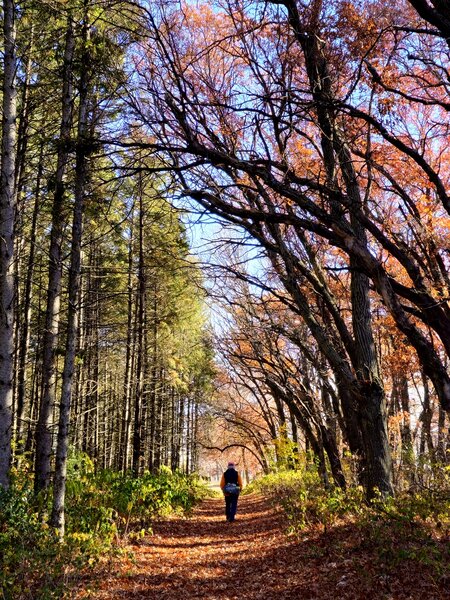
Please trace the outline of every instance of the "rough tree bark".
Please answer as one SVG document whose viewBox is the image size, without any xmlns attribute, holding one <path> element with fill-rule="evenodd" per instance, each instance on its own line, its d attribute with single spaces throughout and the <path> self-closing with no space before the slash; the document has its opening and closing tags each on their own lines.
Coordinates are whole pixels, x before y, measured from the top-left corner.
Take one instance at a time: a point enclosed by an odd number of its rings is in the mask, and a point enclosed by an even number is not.
<svg viewBox="0 0 450 600">
<path fill-rule="evenodd" d="M 88 48 L 89 28 L 87 10 L 87 0 L 85 0 L 82 33 L 82 63 L 84 67 L 81 72 L 79 84 L 79 96 L 78 125 L 76 151 L 75 187 L 69 276 L 68 301 L 68 316 L 64 367 L 63 371 L 55 469 L 51 523 L 58 531 L 61 540 L 64 536 L 65 522 L 64 511 L 70 416 L 74 370 L 77 346 L 79 311 L 79 301 L 81 266 L 81 251 L 84 205 L 88 172 L 87 158 L 89 143 L 88 137 L 89 69 L 89 53 Z"/>
<path fill-rule="evenodd" d="M 52 212 L 52 226 L 50 238 L 49 261 L 49 275 L 47 293 L 47 302 L 42 353 L 43 358 L 42 385 L 42 391 L 36 435 L 35 476 L 35 492 L 49 487 L 51 472 L 52 434 L 51 430 L 53 409 L 55 404 L 56 381 L 55 364 L 55 352 L 58 341 L 58 333 L 60 317 L 60 300 L 62 269 L 62 247 L 63 235 L 66 213 L 64 209 L 64 196 L 65 190 L 64 177 L 70 154 L 70 138 L 72 122 L 72 66 L 75 44 L 72 18 L 68 19 L 65 44 L 62 99 L 62 111 Z"/>
<path fill-rule="evenodd" d="M 1 164 L 0 185 L 0 378 L 0 486 L 6 489 L 9 487 L 9 472 L 11 455 L 13 384 L 13 366 L 14 334 L 13 330 L 14 308 L 14 260 L 13 251 L 15 206 L 16 122 L 16 100 L 15 77 L 17 65 L 15 43 L 15 3 L 11 0 L 3 0 L 3 28 L 4 62 L 2 110 Z"/>
</svg>

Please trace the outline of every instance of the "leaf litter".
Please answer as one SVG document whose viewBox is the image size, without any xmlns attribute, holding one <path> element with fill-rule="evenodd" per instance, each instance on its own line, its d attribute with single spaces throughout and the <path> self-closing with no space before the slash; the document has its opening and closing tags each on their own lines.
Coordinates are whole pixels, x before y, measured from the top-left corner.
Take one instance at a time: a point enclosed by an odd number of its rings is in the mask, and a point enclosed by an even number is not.
<svg viewBox="0 0 450 600">
<path fill-rule="evenodd" d="M 87 576 L 72 597 L 78 600 L 152 599 L 171 600 L 259 600 L 263 599 L 286 600 L 409 600 L 413 599 L 442 600 L 450 598 L 448 577 L 437 574 L 432 564 L 418 564 L 413 553 L 400 561 L 386 561 L 376 543 L 367 538 L 367 532 L 355 523 L 339 523 L 325 533 L 319 526 L 311 526 L 299 535 L 288 535 L 285 514 L 259 495 L 249 495 L 240 497 L 237 519 L 234 523 L 225 522 L 223 499 L 207 499 L 188 517 L 178 517 L 155 521 L 152 534 L 129 546 L 133 558 L 113 558 L 92 576 Z M 442 548 L 450 556 L 448 539 L 440 541 Z"/>
</svg>

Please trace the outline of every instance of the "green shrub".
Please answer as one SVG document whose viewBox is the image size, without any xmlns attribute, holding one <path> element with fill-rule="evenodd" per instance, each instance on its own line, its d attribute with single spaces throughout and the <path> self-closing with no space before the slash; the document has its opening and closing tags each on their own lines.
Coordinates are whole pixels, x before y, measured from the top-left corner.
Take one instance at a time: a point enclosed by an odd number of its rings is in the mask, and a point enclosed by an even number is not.
<svg viewBox="0 0 450 600">
<path fill-rule="evenodd" d="M 448 533 L 450 529 L 450 466 L 436 464 L 432 466 L 434 478 L 429 478 L 428 485 L 424 485 L 416 483 L 407 490 L 399 494 L 395 497 L 384 500 L 377 498 L 372 502 L 372 508 L 376 511 L 395 521 L 411 524 L 419 522 L 430 525 Z"/>
<path fill-rule="evenodd" d="M 283 508 L 290 522 L 290 528 L 293 532 L 312 524 L 322 524 L 325 529 L 333 524 L 338 517 L 359 512 L 363 506 L 363 491 L 361 487 L 355 487 L 345 492 L 337 487 L 329 489 L 325 489 L 314 464 L 296 470 L 286 471 L 268 475 L 254 483 L 254 488 L 268 497 Z"/>
<path fill-rule="evenodd" d="M 187 512 L 209 492 L 197 476 L 174 473 L 163 467 L 157 475 L 146 473 L 141 478 L 135 478 L 131 475 L 108 471 L 95 472 L 93 462 L 84 454 L 72 453 L 68 462 L 68 475 L 66 493 L 66 534 L 64 543 L 59 543 L 54 531 L 49 527 L 47 519 L 51 509 L 51 499 L 45 494 L 35 497 L 33 490 L 31 474 L 25 463 L 13 472 L 11 489 L 7 492 L 0 491 L 0 588 L 2 592 L 2 600 L 49 600 L 62 597 L 64 591 L 79 571 L 93 564 L 105 553 L 116 548 L 114 542 L 124 535 L 142 536 L 151 530 L 151 523 L 154 518 L 164 516 L 174 511 Z"/>
<path fill-rule="evenodd" d="M 8 492 L 0 491 L 0 586 L 5 600 L 12 600 L 44 598 L 56 598 L 60 597 L 62 581 L 61 575 L 68 558 L 64 546 L 57 543 L 53 531 L 48 527 L 47 523 L 40 518 L 31 485 L 20 485 L 20 487 L 13 485 Z"/>
<path fill-rule="evenodd" d="M 333 524 L 337 519 L 346 516 L 363 516 L 367 520 L 383 518 L 393 521 L 408 523 L 419 522 L 433 526 L 445 532 L 450 531 L 450 467 L 445 465 L 431 464 L 426 465 L 427 472 L 432 470 L 433 476 L 427 475 L 427 485 L 416 483 L 406 491 L 401 492 L 395 497 L 384 499 L 379 495 L 368 505 L 365 500 L 362 487 L 353 485 L 345 491 L 337 487 L 325 489 L 314 463 L 307 463 L 295 470 L 282 471 L 267 475 L 252 483 L 251 489 L 261 492 L 284 509 L 294 531 L 311 524 L 320 523 L 326 528 Z M 422 481 L 423 477 L 417 479 Z"/>
<path fill-rule="evenodd" d="M 320 524 L 326 530 L 344 518 L 345 525 L 351 526 L 352 532 L 359 532 L 358 536 L 369 549 L 378 553 L 380 562 L 395 568 L 409 560 L 431 568 L 434 577 L 449 577 L 448 546 L 445 542 L 450 532 L 450 467 L 441 465 L 433 465 L 434 477 L 427 477 L 428 486 L 418 485 L 387 500 L 380 495 L 368 504 L 365 500 L 363 489 L 359 486 L 352 486 L 346 492 L 339 488 L 325 489 L 314 466 L 310 465 L 297 470 L 276 473 L 264 477 L 252 484 L 253 489 L 262 493 L 283 508 L 288 519 L 290 532 L 298 532 L 311 525 Z"/>
</svg>

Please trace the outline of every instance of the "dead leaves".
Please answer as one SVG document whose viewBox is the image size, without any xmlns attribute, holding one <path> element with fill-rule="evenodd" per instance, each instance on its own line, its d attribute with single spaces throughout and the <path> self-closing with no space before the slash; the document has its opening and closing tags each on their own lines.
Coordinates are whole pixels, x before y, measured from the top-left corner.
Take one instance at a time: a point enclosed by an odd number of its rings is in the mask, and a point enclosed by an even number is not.
<svg viewBox="0 0 450 600">
<path fill-rule="evenodd" d="M 406 562 L 395 566 L 380 559 L 379 549 L 356 523 L 338 524 L 326 534 L 319 528 L 312 527 L 300 537 L 287 536 L 283 515 L 276 511 L 261 497 L 241 496 L 237 520 L 231 524 L 225 522 L 223 499 L 206 500 L 195 512 L 191 519 L 178 518 L 154 523 L 154 534 L 132 547 L 134 558 L 124 559 L 102 576 L 97 592 L 90 594 L 80 590 L 76 600 L 88 597 L 95 600 L 138 599 L 184 600 L 188 599 L 209 600 L 259 600 L 263 599 L 290 600 L 297 598 L 304 600 L 361 600 L 405 600 L 412 599 L 443 600 L 446 596 L 445 581 L 435 582 L 425 567 Z"/>
</svg>

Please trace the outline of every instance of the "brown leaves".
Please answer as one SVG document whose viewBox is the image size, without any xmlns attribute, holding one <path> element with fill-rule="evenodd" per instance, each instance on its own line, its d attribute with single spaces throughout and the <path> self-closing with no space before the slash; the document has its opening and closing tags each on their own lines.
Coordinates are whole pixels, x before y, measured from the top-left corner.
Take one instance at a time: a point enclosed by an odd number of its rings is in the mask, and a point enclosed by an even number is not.
<svg viewBox="0 0 450 600">
<path fill-rule="evenodd" d="M 281 515 L 259 496 L 240 497 L 237 521 L 232 524 L 224 522 L 223 499 L 208 500 L 196 510 L 192 519 L 177 518 L 169 521 L 155 523 L 155 535 L 145 539 L 141 545 L 133 547 L 135 561 L 121 560 L 117 576 L 114 568 L 103 574 L 99 590 L 90 597 L 80 590 L 77 599 L 89 597 L 99 600 L 159 598 L 165 600 L 193 599 L 212 600 L 259 600 L 263 597 L 280 600 L 298 598 L 314 600 L 359 600 L 363 598 L 374 600 L 403 600 L 419 598 L 438 600 L 446 597 L 445 577 L 436 582 L 431 566 L 412 559 L 414 552 L 394 529 L 378 534 L 366 526 L 355 523 L 338 523 L 325 535 L 320 527 L 311 527 L 299 538 L 285 535 L 286 523 Z"/>
</svg>

